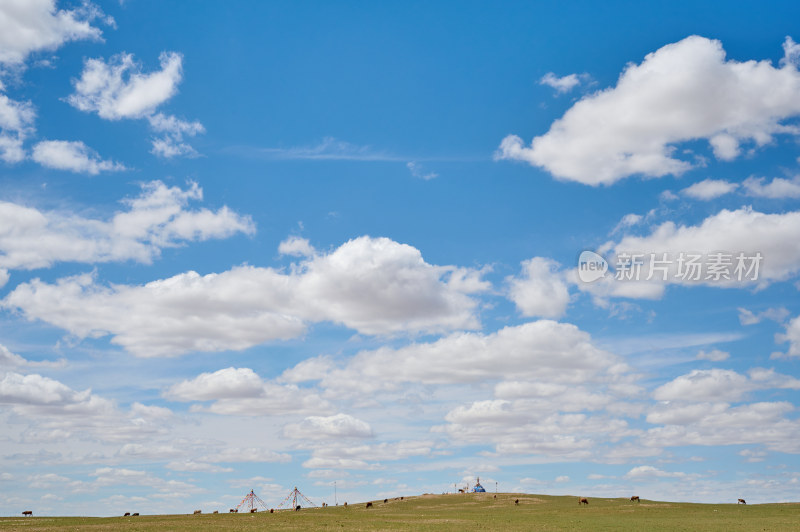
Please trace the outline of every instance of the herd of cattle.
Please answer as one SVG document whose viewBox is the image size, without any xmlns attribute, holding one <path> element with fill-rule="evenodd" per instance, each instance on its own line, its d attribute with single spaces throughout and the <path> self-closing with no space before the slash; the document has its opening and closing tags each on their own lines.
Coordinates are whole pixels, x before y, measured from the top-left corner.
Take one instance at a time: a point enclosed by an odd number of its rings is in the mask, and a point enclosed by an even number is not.
<svg viewBox="0 0 800 532">
<path fill-rule="evenodd" d="M 579 497 L 578 501 L 579 505 L 588 505 L 589 503 L 588 499 L 584 497 Z M 630 502 L 640 502 L 640 497 L 635 495 L 630 497 Z M 123 517 L 136 516 L 140 516 L 138 512 L 134 513 L 126 512 Z M 29 510 L 21 512 L 23 516 L 32 516 L 33 512 Z M 736 504 L 747 504 L 745 499 L 739 498 Z M 373 508 L 373 502 L 367 502 L 365 508 Z M 239 509 L 230 509 L 228 513 L 238 513 Z M 202 514 L 202 510 L 196 510 L 193 512 L 195 515 Z M 248 511 L 253 514 L 257 512 L 257 508 L 253 508 Z M 294 511 L 301 511 L 301 506 L 297 505 Z M 515 499 L 514 503 L 518 506 L 519 504 L 519 499 Z M 389 498 L 383 500 L 384 504 L 389 503 Z M 394 500 L 404 500 L 404 497 L 394 498 Z M 348 503 L 344 502 L 344 507 L 348 508 Z M 270 509 L 269 512 L 274 513 L 275 509 Z M 327 504 L 323 503 L 323 508 L 328 506 Z M 213 514 L 218 514 L 218 511 L 214 511 Z M 495 494 L 494 499 L 498 498 Z"/>
</svg>

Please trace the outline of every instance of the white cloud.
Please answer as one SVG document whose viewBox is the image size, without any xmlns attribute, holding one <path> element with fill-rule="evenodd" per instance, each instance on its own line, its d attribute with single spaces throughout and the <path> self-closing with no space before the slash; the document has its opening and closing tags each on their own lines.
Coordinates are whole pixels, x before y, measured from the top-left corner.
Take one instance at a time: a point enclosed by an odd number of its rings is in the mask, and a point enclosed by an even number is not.
<svg viewBox="0 0 800 532">
<path fill-rule="evenodd" d="M 2 302 L 6 308 L 20 308 L 28 317 L 47 321 L 80 337 L 113 335 L 113 341 L 139 356 L 168 356 L 193 351 L 239 350 L 271 340 L 292 338 L 302 334 L 308 322 L 328 321 L 341 324 L 365 334 L 380 335 L 442 331 L 479 327 L 475 312 L 478 302 L 469 295 L 489 287 L 479 279 L 480 272 L 449 266 L 435 266 L 426 263 L 417 249 L 383 238 L 360 237 L 327 254 L 316 255 L 295 265 L 286 273 L 269 268 L 242 266 L 221 273 L 202 276 L 193 271 L 138 286 L 113 285 L 108 287 L 97 285 L 90 274 L 62 279 L 55 284 L 47 284 L 37 279 L 20 285 Z M 165 232 L 187 237 L 195 225 L 177 218 Z M 83 309 L 81 313 L 65 313 L 57 310 L 72 306 Z M 131 220 L 134 229 L 149 225 L 140 220 Z"/>
<path fill-rule="evenodd" d="M 339 439 L 355 438 L 359 439 L 373 437 L 372 429 L 368 423 L 346 414 L 340 413 L 332 416 L 313 416 L 307 417 L 300 423 L 285 425 L 284 430 L 284 435 L 290 438 L 304 440 L 316 440 Z"/>
<path fill-rule="evenodd" d="M 775 199 L 792 198 L 800 198 L 800 178 L 795 178 L 791 180 L 780 178 L 774 178 L 771 182 L 764 184 L 765 178 L 750 177 L 744 181 L 743 186 L 749 196 L 760 197 Z"/>
<path fill-rule="evenodd" d="M 152 129 L 159 133 L 163 133 L 163 136 L 152 140 L 152 144 L 153 148 L 151 152 L 162 157 L 169 158 L 181 155 L 192 156 L 198 156 L 197 152 L 189 145 L 183 142 L 184 135 L 192 137 L 206 131 L 201 123 L 197 121 L 191 122 L 184 121 L 175 117 L 159 113 L 148 117 Z"/>
<path fill-rule="evenodd" d="M 174 52 L 162 52 L 159 58 L 161 70 L 146 74 L 141 71 L 141 66 L 134 61 L 133 55 L 124 53 L 113 56 L 107 63 L 100 59 L 87 59 L 80 79 L 74 80 L 75 92 L 66 99 L 70 104 L 82 111 L 89 112 L 97 112 L 100 117 L 110 120 L 117 120 L 123 118 L 144 118 L 153 113 L 158 106 L 172 97 L 177 91 L 177 87 L 182 78 L 182 55 Z"/>
<path fill-rule="evenodd" d="M 263 380 L 249 368 L 227 368 L 213 373 L 204 373 L 193 379 L 180 382 L 167 389 L 163 394 L 165 398 L 176 401 L 189 402 L 213 401 L 207 406 L 196 404 L 190 409 L 194 412 L 206 412 L 223 415 L 250 416 L 259 416 L 273 414 L 307 414 L 331 411 L 331 405 L 316 394 L 292 385 L 283 385 Z M 217 458 L 209 461 L 223 461 Z"/>
<path fill-rule="evenodd" d="M 778 323 L 783 323 L 790 314 L 789 310 L 783 307 L 769 308 L 758 313 L 756 313 L 744 308 L 740 307 L 738 308 L 739 316 L 739 320 L 742 325 L 752 325 L 760 322 L 764 319 L 772 320 Z"/>
<path fill-rule="evenodd" d="M 790 321 L 786 326 L 786 333 L 782 334 L 776 335 L 776 340 L 780 342 L 789 342 L 789 348 L 786 356 L 791 357 L 800 357 L 800 315 Z"/>
<path fill-rule="evenodd" d="M 682 375 L 659 387 L 653 393 L 653 398 L 660 401 L 677 402 L 736 402 L 742 400 L 748 393 L 756 390 L 772 388 L 783 389 L 800 389 L 800 380 L 762 368 L 754 368 L 749 371 L 748 377 L 732 370 L 716 369 L 706 370 L 693 370 L 688 374 Z"/>
<path fill-rule="evenodd" d="M 84 112 L 97 112 L 100 117 L 109 120 L 146 118 L 152 130 L 161 136 L 152 139 L 152 153 L 168 159 L 179 155 L 197 156 L 197 151 L 183 140 L 185 136 L 193 137 L 205 131 L 204 126 L 198 121 L 185 121 L 174 116 L 156 112 L 157 108 L 176 94 L 182 78 L 182 55 L 175 52 L 162 52 L 159 57 L 161 70 L 144 73 L 140 64 L 135 61 L 132 54 L 123 53 L 113 56 L 107 63 L 101 59 L 87 59 L 80 79 L 74 80 L 75 92 L 66 99 L 70 104 Z"/>
<path fill-rule="evenodd" d="M 777 214 L 767 214 L 745 207 L 735 211 L 723 210 L 707 218 L 697 225 L 678 225 L 670 221 L 654 227 L 648 236 L 625 236 L 618 242 L 610 242 L 602 248 L 610 250 L 605 257 L 611 267 L 616 265 L 621 254 L 640 254 L 642 266 L 637 280 L 616 280 L 611 273 L 599 281 L 590 284 L 574 281 L 577 287 L 598 297 L 660 298 L 667 284 L 705 285 L 728 288 L 739 287 L 764 287 L 771 283 L 789 279 L 800 270 L 800 248 L 786 244 L 800 239 L 800 210 Z M 727 273 L 717 279 L 707 267 L 714 253 L 730 256 L 730 268 L 723 268 Z M 698 261 L 705 264 L 691 276 L 686 261 L 694 254 L 700 254 Z M 667 259 L 662 272 L 657 264 L 649 281 L 652 253 L 657 260 Z M 682 254 L 684 259 L 683 274 L 679 274 Z M 762 255 L 756 272 L 756 259 L 757 254 Z M 695 275 L 699 270 L 699 279 Z"/>
<path fill-rule="evenodd" d="M 692 198 L 707 201 L 732 192 L 738 187 L 738 184 L 729 182 L 724 180 L 719 180 L 707 179 L 694 184 L 682 190 L 683 194 Z"/>
<path fill-rule="evenodd" d="M 421 164 L 414 162 L 408 162 L 407 167 L 411 173 L 414 177 L 419 178 L 425 180 L 435 179 L 439 175 L 434 172 L 425 172 Z"/>
<path fill-rule="evenodd" d="M 795 43 L 791 37 L 787 36 L 783 44 L 784 56 L 780 61 L 781 66 L 790 65 L 794 66 L 796 68 L 800 67 L 800 44 Z"/>
<path fill-rule="evenodd" d="M 314 449 L 310 459 L 303 463 L 303 467 L 311 469 L 353 469 L 374 470 L 382 467 L 379 461 L 388 461 L 401 460 L 415 456 L 425 456 L 431 454 L 434 442 L 428 441 L 415 441 L 405 440 L 394 442 L 386 442 L 369 445 L 337 445 Z"/>
<path fill-rule="evenodd" d="M 727 352 L 716 349 L 711 349 L 713 350 L 707 352 L 702 350 L 697 353 L 696 358 L 700 360 L 718 361 L 722 361 L 727 360 L 731 355 Z"/>
<path fill-rule="evenodd" d="M 101 31 L 90 24 L 97 18 L 104 19 L 105 23 L 113 25 L 113 19 L 104 16 L 99 8 L 88 2 L 74 10 L 56 9 L 56 0 L 8 0 L 0 3 L 0 63 L 15 65 L 23 63 L 31 53 L 46 50 L 55 50 L 65 42 L 85 39 L 96 40 L 101 39 Z"/>
<path fill-rule="evenodd" d="M 256 230 L 249 217 L 241 216 L 224 207 L 215 212 L 206 209 L 188 210 L 188 202 L 202 199 L 202 190 L 194 182 L 185 190 L 178 187 L 169 187 L 159 181 L 143 184 L 140 196 L 125 201 L 129 209 L 117 213 L 109 220 L 91 219 L 58 212 L 48 212 L 12 203 L 0 201 L 0 269 L 30 269 L 48 267 L 57 262 L 65 261 L 87 263 L 132 260 L 149 263 L 166 247 L 174 247 L 186 241 L 228 237 L 238 232 L 250 234 Z"/>
<path fill-rule="evenodd" d="M 640 438 L 641 444 L 649 448 L 698 445 L 703 446 L 762 444 L 771 450 L 795 454 L 800 453 L 800 428 L 795 421 L 785 416 L 795 409 L 790 402 L 759 402 L 732 407 L 726 403 L 698 403 L 675 402 L 665 405 L 658 405 L 647 416 L 648 422 L 665 425 L 649 429 Z"/>
<path fill-rule="evenodd" d="M 96 152 L 88 147 L 82 141 L 59 141 L 42 141 L 34 146 L 32 154 L 33 160 L 46 167 L 93 175 L 103 172 L 109 172 L 126 170 L 125 166 L 110 160 L 101 160 Z"/>
<path fill-rule="evenodd" d="M 516 305 L 518 309 L 524 316 L 533 317 L 559 318 L 564 315 L 569 301 L 569 291 L 562 275 L 558 271 L 560 265 L 554 261 L 539 256 L 522 262 L 523 272 L 520 277 L 509 277 L 505 279 L 509 286 L 509 297 Z"/>
<path fill-rule="evenodd" d="M 12 352 L 5 346 L 0 343 L 0 370 L 9 368 L 30 367 L 48 367 L 52 368 L 59 367 L 63 367 L 67 364 L 65 359 L 61 359 L 57 361 L 30 361 Z"/>
<path fill-rule="evenodd" d="M 540 84 L 549 86 L 557 91 L 555 92 L 559 94 L 565 93 L 570 91 L 581 83 L 581 77 L 574 73 L 561 77 L 557 77 L 553 72 L 549 72 L 540 79 Z"/>
<path fill-rule="evenodd" d="M 69 438 L 91 439 L 97 441 L 130 443 L 134 441 L 150 439 L 161 431 L 164 423 L 172 417 L 169 411 L 160 407 L 149 407 L 136 403 L 126 412 L 117 408 L 113 402 L 95 394 L 90 390 L 76 391 L 56 380 L 36 374 L 23 375 L 15 372 L 7 372 L 0 380 L 0 403 L 7 406 L 30 426 L 25 435 L 25 440 L 40 443 L 62 443 Z"/>
<path fill-rule="evenodd" d="M 0 83 L 0 159 L 8 163 L 16 163 L 22 161 L 26 156 L 23 147 L 23 142 L 34 130 L 33 124 L 36 116 L 33 106 L 30 102 L 20 102 L 9 98 L 2 92 L 3 88 Z"/>
<path fill-rule="evenodd" d="M 654 399 L 662 401 L 715 401 L 730 402 L 740 400 L 744 394 L 751 390 L 747 377 L 732 370 L 712 369 L 710 370 L 693 370 L 688 374 L 680 376 L 656 389 L 653 393 Z"/>
<path fill-rule="evenodd" d="M 316 253 L 315 249 L 311 245 L 308 239 L 295 236 L 291 236 L 279 244 L 278 252 L 282 255 L 288 255 L 298 257 L 311 257 Z"/>
<path fill-rule="evenodd" d="M 643 216 L 634 213 L 630 213 L 623 216 L 615 227 L 611 232 L 612 235 L 618 232 L 627 228 L 632 227 L 640 223 L 644 218 Z"/>
<path fill-rule="evenodd" d="M 557 178 L 576 181 L 590 185 L 611 184 L 630 175 L 639 174 L 650 177 L 681 174 L 693 167 L 691 162 L 676 157 L 676 144 L 696 139 L 707 139 L 717 158 L 727 161 L 738 156 L 742 142 L 764 146 L 778 133 L 798 134 L 798 129 L 781 122 L 800 113 L 800 75 L 794 65 L 787 62 L 777 69 L 768 62 L 726 60 L 721 42 L 692 36 L 647 55 L 641 64 L 629 64 L 620 76 L 616 86 L 584 97 L 555 122 L 545 135 L 534 138 L 529 147 L 518 136 L 508 135 L 501 143 L 495 158 L 521 160 L 545 169 Z M 790 57 L 792 47 L 785 51 Z"/>
<path fill-rule="evenodd" d="M 183 381 L 169 388 L 165 393 L 165 397 L 183 401 L 201 401 L 221 399 L 256 397 L 260 396 L 264 390 L 264 384 L 258 375 L 249 368 L 235 368 L 231 367 L 211 373 L 204 373 L 189 381 Z"/>
<path fill-rule="evenodd" d="M 679 478 L 687 476 L 682 472 L 667 472 L 654 467 L 645 465 L 646 466 L 639 466 L 632 468 L 629 472 L 625 474 L 625 478 L 633 480 L 647 479 L 655 477 L 661 478 L 668 477 L 677 477 Z"/>
</svg>

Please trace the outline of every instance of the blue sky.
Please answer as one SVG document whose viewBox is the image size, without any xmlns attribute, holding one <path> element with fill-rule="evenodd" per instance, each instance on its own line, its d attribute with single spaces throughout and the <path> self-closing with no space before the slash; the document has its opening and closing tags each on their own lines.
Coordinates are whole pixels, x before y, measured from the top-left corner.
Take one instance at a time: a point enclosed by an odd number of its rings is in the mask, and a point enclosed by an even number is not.
<svg viewBox="0 0 800 532">
<path fill-rule="evenodd" d="M 3 516 L 33 508 L 40 514 L 176 513 L 234 507 L 251 488 L 274 507 L 296 486 L 318 504 L 450 491 L 476 480 L 501 491 L 711 502 L 800 500 L 800 375 L 800 278 L 800 80 L 799 9 L 794 3 L 650 2 L 361 3 L 73 2 L 0 0 L 0 506 Z M 593 251 L 606 275 L 589 281 L 578 267 L 582 251 Z M 639 275 L 624 279 L 631 254 L 640 263 Z M 701 269 L 687 276 L 688 259 Z"/>
</svg>

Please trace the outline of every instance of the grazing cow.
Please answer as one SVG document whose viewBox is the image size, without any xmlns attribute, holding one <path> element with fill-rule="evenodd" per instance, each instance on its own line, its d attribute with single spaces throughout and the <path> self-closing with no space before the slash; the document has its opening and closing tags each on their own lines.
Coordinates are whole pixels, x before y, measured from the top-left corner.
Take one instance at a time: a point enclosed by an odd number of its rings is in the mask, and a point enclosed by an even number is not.
<svg viewBox="0 0 800 532">
<path fill-rule="evenodd" d="M 404 496 L 402 496 L 401 495 L 400 500 L 404 500 Z"/>
<path fill-rule="evenodd" d="M 494 495 L 494 499 L 498 498 L 496 497 L 498 496 Z"/>
<path fill-rule="evenodd" d="M 344 502 L 344 507 L 347 507 L 348 505 L 348 503 L 346 502 Z"/>
<path fill-rule="evenodd" d="M 367 510 L 368 508 L 372 508 L 373 507 L 373 503 L 371 502 L 367 502 L 366 505 Z"/>
<path fill-rule="evenodd" d="M 639 496 L 631 496 L 630 501 L 633 502 L 640 502 L 640 500 Z"/>
<path fill-rule="evenodd" d="M 515 499 L 515 505 L 519 505 L 519 499 Z"/>
<path fill-rule="evenodd" d="M 461 493 L 465 493 L 465 490 L 463 489 L 458 489 L 458 492 Z"/>
<path fill-rule="evenodd" d="M 131 515 L 130 512 L 126 512 L 123 516 L 123 517 L 127 517 Z"/>
<path fill-rule="evenodd" d="M 201 514 L 202 514 L 202 510 L 195 510 L 193 513 L 194 515 Z"/>
<path fill-rule="evenodd" d="M 579 498 L 579 505 L 583 504 L 584 505 L 588 505 L 589 503 L 587 498 Z"/>
<path fill-rule="evenodd" d="M 385 503 L 388 503 L 388 497 L 386 500 L 385 498 L 383 502 Z"/>
<path fill-rule="evenodd" d="M 131 515 L 133 516 L 137 516 L 141 515 L 137 512 L 136 512 Z"/>
<path fill-rule="evenodd" d="M 300 511 L 301 509 L 301 505 L 297 505 L 295 509 L 295 511 Z"/>
<path fill-rule="evenodd" d="M 737 502 L 737 504 L 745 504 L 746 506 L 746 501 L 744 499 L 740 498 L 739 498 Z"/>
<path fill-rule="evenodd" d="M 212 514 L 216 514 L 220 513 L 216 510 L 212 512 L 214 513 Z"/>
<path fill-rule="evenodd" d="M 229 509 L 229 513 L 235 513 L 235 510 L 233 509 Z"/>
<path fill-rule="evenodd" d="M 29 511 L 23 511 L 22 514 L 24 516 L 32 516 L 33 511 L 27 510 Z"/>
<path fill-rule="evenodd" d="M 257 508 L 251 508 L 250 511 L 250 513 L 255 513 L 257 512 Z"/>
<path fill-rule="evenodd" d="M 274 509 L 270 509 L 270 513 L 274 513 Z"/>
</svg>

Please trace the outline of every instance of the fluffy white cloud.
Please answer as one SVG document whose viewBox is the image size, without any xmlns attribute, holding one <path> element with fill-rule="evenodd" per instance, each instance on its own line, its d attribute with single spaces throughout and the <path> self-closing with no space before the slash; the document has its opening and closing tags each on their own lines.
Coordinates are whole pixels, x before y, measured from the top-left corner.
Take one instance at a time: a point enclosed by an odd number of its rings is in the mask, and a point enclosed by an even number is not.
<svg viewBox="0 0 800 532">
<path fill-rule="evenodd" d="M 184 135 L 192 137 L 206 131 L 201 123 L 197 121 L 191 122 L 184 121 L 172 116 L 165 115 L 160 113 L 147 117 L 153 130 L 158 133 L 162 133 L 162 136 L 152 140 L 152 148 L 151 153 L 162 157 L 169 158 L 182 155 L 189 156 L 198 156 L 196 150 L 188 144 L 183 141 Z"/>
<path fill-rule="evenodd" d="M 795 410 L 790 402 L 759 402 L 732 407 L 726 403 L 679 403 L 657 406 L 646 416 L 649 422 L 664 425 L 649 429 L 640 438 L 640 442 L 647 447 L 657 448 L 693 445 L 707 446 L 726 445 L 761 444 L 772 450 L 796 454 L 800 453 L 800 428 L 795 420 L 790 419 L 786 416 Z"/>
<path fill-rule="evenodd" d="M 98 8 L 89 2 L 85 2 L 80 8 L 70 10 L 56 9 L 56 0 L 5 0 L 0 5 L 0 63 L 15 65 L 24 62 L 31 53 L 44 50 L 54 50 L 66 42 L 87 39 L 96 40 L 101 38 L 101 31 L 90 24 L 96 19 L 101 17 L 105 23 L 114 25 L 113 19 L 104 16 Z"/>
<path fill-rule="evenodd" d="M 728 160 L 738 157 L 742 143 L 768 144 L 777 133 L 798 134 L 798 129 L 782 122 L 800 113 L 800 76 L 793 61 L 788 60 L 792 48 L 785 48 L 787 56 L 780 69 L 773 67 L 769 61 L 727 61 L 721 42 L 693 35 L 647 55 L 641 64 L 629 64 L 620 76 L 616 86 L 583 98 L 554 123 L 546 134 L 535 138 L 528 148 L 518 136 L 511 135 L 503 139 L 495 157 L 501 159 L 517 159 L 544 168 L 557 178 L 576 181 L 591 185 L 610 184 L 635 173 L 657 178 L 668 174 L 679 175 L 693 167 L 691 162 L 676 157 L 676 144 L 695 139 L 707 139 L 717 159 Z"/>
<path fill-rule="evenodd" d="M 41 361 L 37 362 L 28 360 L 12 352 L 5 346 L 0 343 L 0 370 L 23 367 L 64 367 L 66 364 L 66 360 L 62 359 L 55 361 Z"/>
<path fill-rule="evenodd" d="M 522 262 L 523 272 L 521 277 L 509 277 L 505 280 L 509 285 L 509 297 L 516 305 L 518 309 L 524 316 L 532 317 L 558 318 L 564 315 L 569 301 L 569 292 L 563 276 L 558 271 L 560 265 L 554 261 L 539 256 Z"/>
<path fill-rule="evenodd" d="M 553 72 L 549 72 L 540 79 L 540 84 L 548 86 L 554 89 L 559 94 L 565 93 L 570 91 L 581 83 L 582 79 L 586 78 L 586 75 L 571 74 L 561 77 L 556 76 Z"/>
<path fill-rule="evenodd" d="M 156 112 L 157 108 L 176 94 L 182 78 L 182 55 L 175 52 L 162 52 L 159 57 L 161 69 L 150 73 L 144 73 L 140 64 L 135 61 L 132 54 L 118 54 L 106 62 L 101 59 L 90 59 L 86 61 L 80 79 L 74 81 L 75 92 L 66 99 L 71 105 L 85 112 L 97 112 L 100 117 L 110 120 L 146 118 L 152 130 L 161 136 L 152 139 L 152 153 L 168 159 L 179 155 L 198 156 L 196 150 L 184 141 L 184 136 L 192 137 L 206 131 L 199 121 L 185 121 L 174 116 Z"/>
<path fill-rule="evenodd" d="M 789 348 L 787 354 L 788 357 L 800 357 L 800 315 L 790 321 L 786 326 L 786 333 L 777 335 L 776 340 L 783 342 L 789 342 Z"/>
<path fill-rule="evenodd" d="M 800 178 L 795 178 L 790 180 L 782 178 L 774 178 L 771 182 L 765 183 L 765 178 L 750 177 L 743 182 L 743 186 L 749 196 L 760 197 L 775 199 L 792 198 L 800 198 Z"/>
<path fill-rule="evenodd" d="M 146 74 L 141 71 L 141 66 L 134 61 L 133 55 L 124 53 L 113 56 L 107 63 L 100 59 L 87 59 L 80 79 L 74 81 L 75 93 L 69 96 L 67 100 L 71 105 L 85 112 L 97 112 L 100 117 L 111 120 L 117 120 L 123 118 L 143 118 L 153 113 L 157 107 L 175 94 L 182 77 L 182 55 L 174 52 L 162 52 L 159 58 L 161 70 Z"/>
<path fill-rule="evenodd" d="M 77 391 L 58 381 L 38 374 L 25 375 L 8 371 L 0 380 L 0 405 L 4 405 L 28 424 L 29 428 L 24 435 L 25 441 L 48 442 L 62 442 L 69 438 L 89 439 L 107 442 L 131 442 L 151 438 L 163 430 L 163 424 L 171 418 L 171 412 L 161 407 L 149 407 L 135 402 L 128 411 L 119 410 L 113 402 L 95 394 L 91 390 Z"/>
<path fill-rule="evenodd" d="M 13 100 L 2 93 L 3 87 L 0 83 L 0 159 L 8 163 L 16 163 L 22 161 L 25 157 L 23 146 L 24 139 L 32 133 L 35 116 L 35 112 L 30 102 L 21 102 Z"/>
<path fill-rule="evenodd" d="M 282 255 L 287 255 L 299 257 L 310 257 L 314 255 L 316 251 L 307 239 L 295 236 L 291 236 L 280 243 L 278 251 Z"/>
<path fill-rule="evenodd" d="M 149 264 L 162 248 L 176 246 L 186 241 L 228 237 L 238 232 L 253 233 L 255 229 L 251 219 L 237 214 L 224 207 L 214 212 L 207 209 L 191 210 L 187 208 L 188 202 L 202 199 L 202 189 L 194 182 L 185 190 L 178 187 L 169 187 L 159 181 L 143 184 L 140 196 L 123 201 L 129 209 L 117 213 L 109 220 L 90 219 L 58 212 L 47 212 L 9 202 L 0 202 L 0 269 L 28 269 L 48 267 L 57 262 L 67 261 L 85 263 L 133 260 Z"/>
<path fill-rule="evenodd" d="M 204 373 L 189 381 L 183 381 L 169 388 L 165 394 L 167 398 L 185 401 L 204 401 L 208 400 L 253 397 L 257 397 L 262 394 L 264 383 L 257 374 L 248 368 L 234 368 L 230 367 L 211 373 Z"/>
<path fill-rule="evenodd" d="M 729 182 L 724 180 L 719 180 L 707 179 L 694 184 L 682 190 L 683 194 L 690 197 L 701 200 L 710 200 L 732 192 L 738 187 L 738 184 Z"/>
<path fill-rule="evenodd" d="M 512 327 L 507 327 L 490 334 L 457 332 L 431 343 L 417 343 L 395 349 L 385 347 L 377 350 L 360 352 L 339 369 L 328 359 L 311 359 L 284 373 L 283 378 L 288 382 L 301 382 L 305 380 L 321 380 L 320 385 L 339 398 L 358 393 L 368 394 L 381 389 L 390 389 L 400 383 L 449 384 L 480 382 L 505 379 L 568 384 L 578 384 L 595 379 L 602 380 L 626 373 L 629 369 L 619 358 L 593 345 L 589 335 L 573 325 L 546 320 L 541 320 Z M 314 364 L 314 369 L 309 372 L 308 364 Z"/>
<path fill-rule="evenodd" d="M 33 160 L 46 167 L 93 175 L 103 172 L 109 172 L 126 170 L 125 166 L 110 160 L 101 160 L 97 153 L 80 141 L 58 141 L 42 141 L 34 146 L 32 156 Z"/>
<path fill-rule="evenodd" d="M 653 396 L 656 400 L 669 401 L 717 401 L 728 402 L 740 400 L 750 389 L 747 377 L 731 370 L 713 369 L 711 370 L 694 370 L 687 375 L 683 375 L 661 386 L 654 391 Z"/>
<path fill-rule="evenodd" d="M 342 324 L 365 334 L 391 334 L 476 328 L 479 324 L 474 312 L 478 302 L 469 294 L 488 288 L 476 272 L 449 266 L 436 266 L 425 263 L 417 249 L 383 238 L 360 237 L 344 244 L 329 254 L 316 255 L 292 267 L 289 273 L 267 268 L 240 266 L 219 274 L 199 275 L 193 271 L 140 286 L 99 286 L 90 274 L 67 278 L 51 284 L 36 280 L 19 285 L 3 302 L 3 306 L 20 308 L 29 317 L 43 320 L 65 329 L 80 337 L 114 335 L 113 341 L 139 356 L 166 356 L 192 351 L 214 351 L 246 348 L 269 340 L 293 338 L 303 333 L 308 322 L 329 321 Z M 185 229 L 178 216 L 168 234 L 193 235 L 194 224 L 187 222 Z M 62 312 L 67 308 L 83 308 L 81 313 Z M 145 225 L 140 220 L 133 227 Z"/>
<path fill-rule="evenodd" d="M 369 438 L 373 436 L 372 429 L 368 423 L 347 414 L 340 413 L 332 416 L 314 416 L 306 417 L 301 423 L 289 424 L 284 427 L 284 435 L 290 438 L 304 440 L 320 440 L 350 438 Z"/>
<path fill-rule="evenodd" d="M 678 225 L 670 221 L 654 227 L 648 236 L 625 236 L 618 242 L 609 242 L 601 249 L 606 252 L 606 259 L 612 268 L 619 265 L 620 257 L 637 255 L 641 266 L 630 270 L 632 279 L 616 279 L 612 273 L 593 283 L 578 283 L 576 271 L 572 277 L 577 287 L 598 297 L 660 298 L 667 284 L 705 285 L 728 288 L 739 287 L 764 287 L 771 283 L 789 279 L 800 270 L 800 248 L 786 244 L 800 239 L 800 210 L 776 214 L 767 214 L 745 207 L 734 211 L 724 210 L 707 218 L 697 225 Z M 716 255 L 721 254 L 719 279 L 709 266 Z M 690 256 L 699 254 L 696 270 L 689 266 Z M 652 257 L 663 264 L 652 263 Z M 761 260 L 754 259 L 760 253 Z"/>
<path fill-rule="evenodd" d="M 370 445 L 347 445 L 331 446 L 315 449 L 310 459 L 303 463 L 303 467 L 311 469 L 352 469 L 373 470 L 382 468 L 380 461 L 387 461 L 402 460 L 414 456 L 423 456 L 431 454 L 434 442 L 428 441 L 407 441 L 387 442 Z"/>
<path fill-rule="evenodd" d="M 688 374 L 682 375 L 659 387 L 653 393 L 654 399 L 661 401 L 694 402 L 734 402 L 739 401 L 749 392 L 761 389 L 800 389 L 800 380 L 768 370 L 761 368 L 750 369 L 749 376 L 743 375 L 731 370 L 716 369 L 706 370 L 693 370 Z"/>
<path fill-rule="evenodd" d="M 316 394 L 292 385 L 283 385 L 263 380 L 249 368 L 227 368 L 213 373 L 203 373 L 194 379 L 183 381 L 172 386 L 163 393 L 165 397 L 172 400 L 185 402 L 212 401 L 209 406 L 193 405 L 192 412 L 207 412 L 224 415 L 257 416 L 272 414 L 306 414 L 330 411 L 331 406 Z"/>
</svg>

